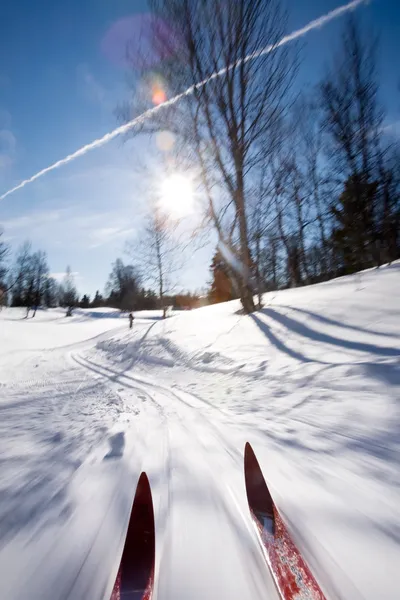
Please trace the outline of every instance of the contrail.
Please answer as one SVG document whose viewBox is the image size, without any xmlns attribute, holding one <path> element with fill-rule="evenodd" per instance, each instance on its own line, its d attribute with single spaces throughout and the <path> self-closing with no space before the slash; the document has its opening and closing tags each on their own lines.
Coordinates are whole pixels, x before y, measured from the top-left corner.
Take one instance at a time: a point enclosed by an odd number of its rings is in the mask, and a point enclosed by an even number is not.
<svg viewBox="0 0 400 600">
<path fill-rule="evenodd" d="M 240 60 L 234 65 L 224 68 L 209 77 L 159 105 L 149 109 L 134 119 L 86 145 L 71 154 L 38 172 L 28 179 L 24 180 L 17 185 L 0 196 L 0 201 L 50 172 L 63 166 L 84 155 L 91 150 L 101 147 L 120 135 L 124 134 L 158 111 L 164 108 L 174 104 L 184 97 L 191 94 L 196 90 L 206 85 L 207 83 L 224 74 L 234 67 L 240 65 L 243 59 L 246 62 L 253 60 L 269 53 L 273 50 L 305 35 L 313 30 L 324 26 L 331 21 L 367 2 L 369 0 L 352 0 L 352 1 L 335 9 L 324 15 L 312 21 L 302 28 L 295 31 L 281 39 L 277 44 L 268 46 L 257 51 Z"/>
</svg>

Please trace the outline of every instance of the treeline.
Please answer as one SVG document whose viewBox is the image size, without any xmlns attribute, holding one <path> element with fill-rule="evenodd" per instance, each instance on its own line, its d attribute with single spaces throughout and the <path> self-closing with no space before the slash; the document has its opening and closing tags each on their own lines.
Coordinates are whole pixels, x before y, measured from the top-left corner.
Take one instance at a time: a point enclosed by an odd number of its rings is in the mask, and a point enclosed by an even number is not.
<svg viewBox="0 0 400 600">
<path fill-rule="evenodd" d="M 400 148 L 398 142 L 390 137 L 390 128 L 384 128 L 384 112 L 379 100 L 375 57 L 376 45 L 352 16 L 348 21 L 343 32 L 341 46 L 333 57 L 332 65 L 310 97 L 304 95 L 297 100 L 286 120 L 277 130 L 284 134 L 268 154 L 260 178 L 260 194 L 254 206 L 249 205 L 248 217 L 249 269 L 256 289 L 263 291 L 318 282 L 392 261 L 400 257 Z"/>
<path fill-rule="evenodd" d="M 41 250 L 33 250 L 30 241 L 25 241 L 17 251 L 14 262 L 10 267 L 8 260 L 10 253 L 9 248 L 0 238 L 0 305 L 20 306 L 27 308 L 27 317 L 31 311 L 34 318 L 38 307 L 53 308 L 59 306 L 65 307 L 70 312 L 78 303 L 78 296 L 71 267 L 67 267 L 65 274 L 61 283 L 51 276 L 46 253 Z"/>
<path fill-rule="evenodd" d="M 152 55 L 159 58 L 168 98 L 190 88 L 192 92 L 149 116 L 132 135 L 171 130 L 176 144 L 167 152 L 168 165 L 174 162 L 178 171 L 196 173 L 199 190 L 207 202 L 206 217 L 218 235 L 218 248 L 211 267 L 212 281 L 209 293 L 210 302 L 239 296 L 246 313 L 255 309 L 255 296 L 269 290 L 318 282 L 400 258 L 400 153 L 398 141 L 391 135 L 379 93 L 376 38 L 353 15 L 345 22 L 341 39 L 332 51 L 331 65 L 316 86 L 304 93 L 295 84 L 301 54 L 295 43 L 279 44 L 287 32 L 287 19 L 279 0 L 266 3 L 262 0 L 205 0 L 200 6 L 181 0 L 150 0 L 150 6 L 157 18 L 149 39 Z M 127 120 L 149 108 L 149 97 L 132 88 L 132 100 L 123 106 L 122 117 Z M 174 22 L 174 29 L 167 37 L 158 35 L 156 22 Z M 152 77 L 144 60 L 141 74 L 151 90 Z M 219 75 L 198 86 L 216 71 Z M 274 50 L 260 54 L 258 50 L 269 47 Z"/>
<path fill-rule="evenodd" d="M 199 295 L 190 293 L 164 294 L 158 295 L 151 289 L 147 289 L 142 286 L 142 276 L 140 270 L 136 267 L 132 265 L 125 265 L 122 259 L 118 258 L 113 264 L 106 287 L 106 297 L 103 301 L 105 305 L 127 311 L 138 310 L 150 310 L 161 309 L 165 311 L 169 306 L 176 310 L 183 310 L 195 308 L 199 305 Z"/>
<path fill-rule="evenodd" d="M 143 286 L 141 275 L 135 267 L 126 264 L 119 258 L 114 262 L 103 295 L 98 289 L 91 300 L 89 293 L 79 296 L 74 279 L 74 275 L 69 265 L 60 282 L 51 275 L 46 253 L 41 250 L 33 250 L 31 243 L 27 240 L 17 251 L 13 262 L 10 261 L 10 250 L 6 243 L 1 241 L 2 231 L 0 231 L 0 305 L 25 307 L 28 315 L 34 317 L 39 307 L 49 308 L 64 307 L 70 316 L 75 307 L 87 309 L 92 308 L 110 307 L 125 311 L 155 310 L 170 307 L 179 310 L 195 308 L 199 303 L 199 295 L 190 293 L 164 294 L 161 298 L 151 289 Z"/>
</svg>

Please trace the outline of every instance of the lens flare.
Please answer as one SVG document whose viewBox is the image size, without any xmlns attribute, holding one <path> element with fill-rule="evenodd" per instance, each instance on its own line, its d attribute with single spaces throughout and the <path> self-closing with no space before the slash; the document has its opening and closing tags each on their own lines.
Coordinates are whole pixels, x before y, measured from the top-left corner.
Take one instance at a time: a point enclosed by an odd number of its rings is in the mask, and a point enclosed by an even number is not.
<svg viewBox="0 0 400 600">
<path fill-rule="evenodd" d="M 173 133 L 167 130 L 159 132 L 156 136 L 156 144 L 159 150 L 166 152 L 171 151 L 175 143 L 175 137 Z"/>
<path fill-rule="evenodd" d="M 153 91 L 152 97 L 152 101 L 155 106 L 158 106 L 164 103 L 167 99 L 167 97 L 165 91 L 161 88 L 155 88 Z"/>
</svg>

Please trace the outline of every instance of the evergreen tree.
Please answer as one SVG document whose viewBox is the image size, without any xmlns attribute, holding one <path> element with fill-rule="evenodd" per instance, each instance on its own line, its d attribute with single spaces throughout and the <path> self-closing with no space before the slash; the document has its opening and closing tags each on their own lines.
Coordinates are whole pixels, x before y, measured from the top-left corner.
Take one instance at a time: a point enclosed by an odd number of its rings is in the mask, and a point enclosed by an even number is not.
<svg viewBox="0 0 400 600">
<path fill-rule="evenodd" d="M 90 304 L 90 298 L 89 296 L 85 294 L 82 298 L 79 304 L 81 308 L 85 309 L 89 308 Z"/>
<path fill-rule="evenodd" d="M 211 287 L 209 293 L 209 297 L 210 303 L 216 303 L 228 301 L 236 297 L 233 287 L 228 268 L 218 249 L 214 255 L 210 268 L 212 277 Z"/>
<path fill-rule="evenodd" d="M 159 300 L 156 294 L 153 290 L 147 290 L 143 288 L 140 291 L 137 297 L 136 306 L 136 310 L 156 310 L 159 306 Z"/>
<path fill-rule="evenodd" d="M 361 176 L 353 175 L 346 181 L 344 190 L 340 196 L 338 204 L 331 209 L 334 219 L 332 235 L 334 250 L 340 266 L 339 273 L 344 274 L 351 273 L 372 266 L 374 262 L 374 249 L 379 233 L 375 231 L 373 209 L 378 186 L 377 182 L 368 182 Z"/>
<path fill-rule="evenodd" d="M 91 305 L 93 308 L 97 308 L 103 306 L 104 302 L 103 296 L 100 294 L 98 290 L 97 290 L 95 294 L 94 298 L 91 304 Z"/>
</svg>

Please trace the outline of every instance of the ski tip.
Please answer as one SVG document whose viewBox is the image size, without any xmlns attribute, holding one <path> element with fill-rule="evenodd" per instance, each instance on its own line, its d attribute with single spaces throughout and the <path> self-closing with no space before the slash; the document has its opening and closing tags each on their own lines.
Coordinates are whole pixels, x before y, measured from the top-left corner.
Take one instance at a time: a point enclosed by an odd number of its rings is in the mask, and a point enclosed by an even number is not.
<svg viewBox="0 0 400 600">
<path fill-rule="evenodd" d="M 317 600 L 327 600 L 291 536 L 273 501 L 259 464 L 251 445 L 247 442 L 245 446 L 244 459 L 245 484 L 250 513 L 259 533 L 261 542 L 265 549 L 266 558 L 281 600 L 297 600 L 301 598 Z"/>
<path fill-rule="evenodd" d="M 149 505 L 149 509 L 151 512 L 152 518 L 154 519 L 153 505 L 151 489 L 150 483 L 147 475 L 145 471 L 142 471 L 138 480 L 135 496 L 133 503 L 133 508 L 136 502 L 145 502 Z"/>
<path fill-rule="evenodd" d="M 130 515 L 123 552 L 117 577 L 110 600 L 120 600 L 124 598 L 131 600 L 150 600 L 153 590 L 155 558 L 155 528 L 153 503 L 150 483 L 146 473 L 142 472 L 138 481 Z"/>
<path fill-rule="evenodd" d="M 258 461 L 252 447 L 249 442 L 246 441 L 244 455 L 244 470 L 246 491 L 249 507 L 252 513 L 256 516 L 263 514 L 273 516 L 274 512 L 274 507 L 272 498 Z"/>
</svg>

